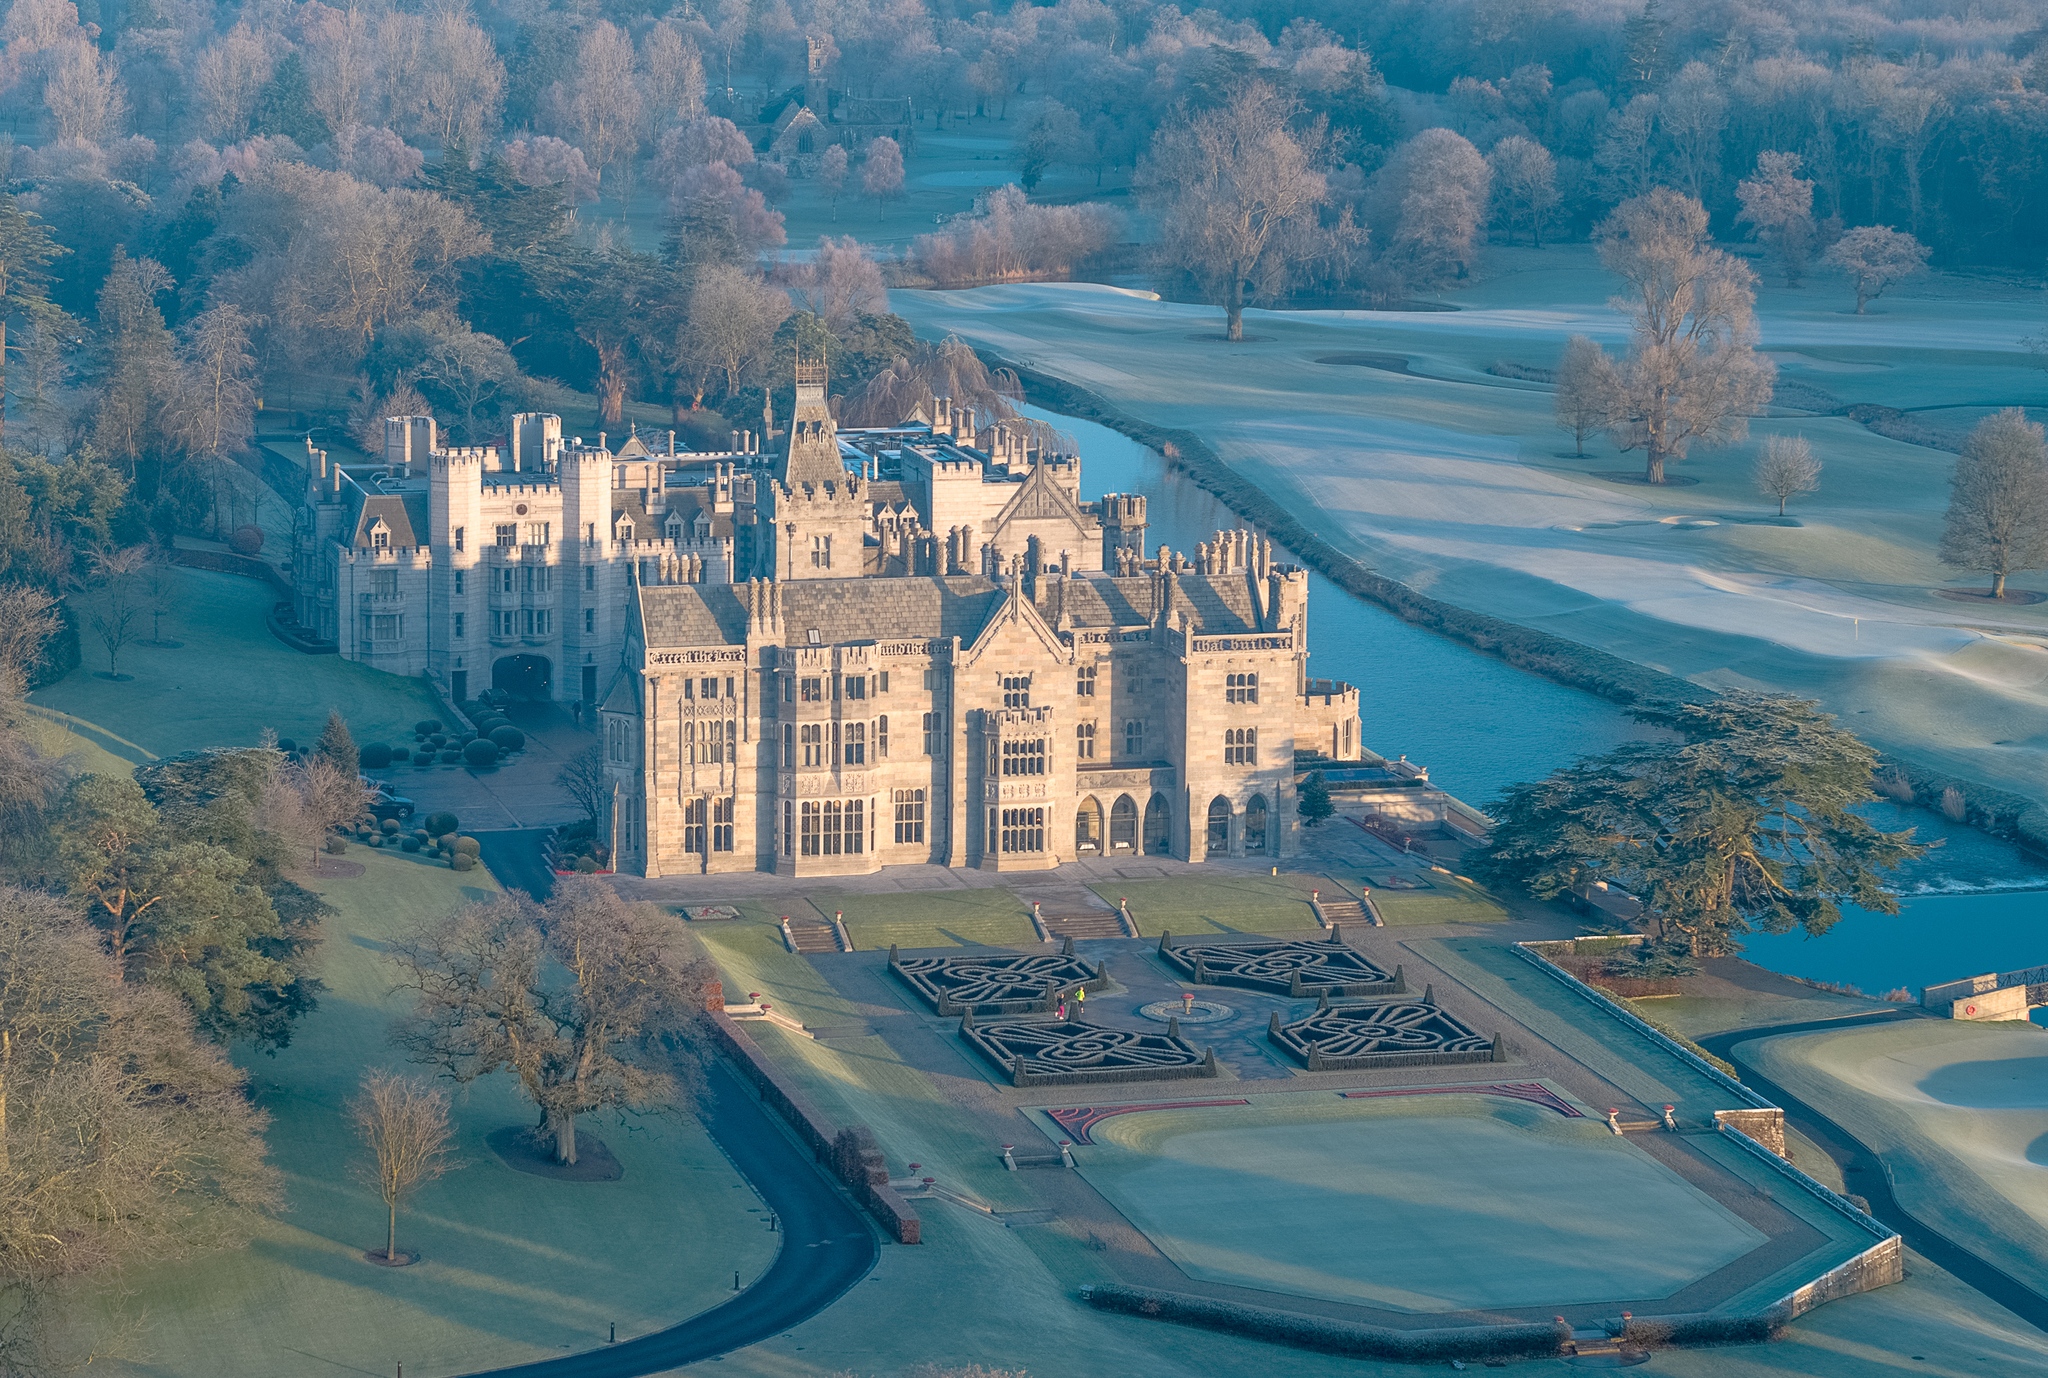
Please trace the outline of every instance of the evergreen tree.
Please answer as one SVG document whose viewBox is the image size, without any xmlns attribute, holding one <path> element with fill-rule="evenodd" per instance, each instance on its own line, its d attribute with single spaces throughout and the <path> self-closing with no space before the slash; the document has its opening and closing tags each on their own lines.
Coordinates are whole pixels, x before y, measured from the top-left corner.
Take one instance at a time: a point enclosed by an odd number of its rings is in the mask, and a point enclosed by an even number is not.
<svg viewBox="0 0 2048 1378">
<path fill-rule="evenodd" d="M 1926 851 L 1906 832 L 1882 833 L 1855 810 L 1873 799 L 1874 751 L 1807 699 L 1733 691 L 1709 703 L 1637 713 L 1676 734 L 1676 740 L 1632 743 L 1515 788 L 1489 810 L 1498 821 L 1478 869 L 1489 880 L 1550 900 L 1605 880 L 1635 896 L 1645 905 L 1641 923 L 1656 947 L 1698 957 L 1739 951 L 1739 935 L 1751 931 L 1825 933 L 1840 919 L 1842 904 L 1891 915 L 1900 907 L 1886 874 Z"/>
<path fill-rule="evenodd" d="M 1315 771 L 1309 775 L 1300 788 L 1298 796 L 1297 811 L 1305 826 L 1313 828 L 1333 815 L 1334 809 L 1325 775 L 1322 771 Z"/>
<path fill-rule="evenodd" d="M 346 723 L 338 711 L 332 709 L 317 746 L 317 752 L 337 768 L 353 777 L 360 771 L 360 754 Z"/>
<path fill-rule="evenodd" d="M 64 251 L 54 242 L 40 218 L 22 209 L 13 194 L 0 192 L 0 397 L 4 397 L 8 318 L 16 312 L 32 312 L 46 302 L 49 283 L 48 265 Z M 4 408 L 0 408 L 0 437 L 4 437 Z"/>
</svg>

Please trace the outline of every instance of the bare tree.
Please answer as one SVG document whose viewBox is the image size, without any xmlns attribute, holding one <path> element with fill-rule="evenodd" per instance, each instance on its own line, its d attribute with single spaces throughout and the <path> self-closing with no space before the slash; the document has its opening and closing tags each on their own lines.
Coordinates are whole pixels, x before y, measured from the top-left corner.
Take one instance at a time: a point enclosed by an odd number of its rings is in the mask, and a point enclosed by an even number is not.
<svg viewBox="0 0 2048 1378">
<path fill-rule="evenodd" d="M 1687 63 L 1670 81 L 1663 95 L 1658 120 L 1672 166 L 1685 193 L 1703 202 L 1713 194 L 1721 165 L 1722 134 L 1727 121 L 1727 103 L 1720 76 L 1705 63 L 1696 61 Z"/>
<path fill-rule="evenodd" d="M 1574 435 L 1576 456 L 1583 458 L 1585 436 L 1606 427 L 1615 411 L 1620 384 L 1614 364 L 1593 340 L 1583 335 L 1570 336 L 1556 372 L 1555 414 L 1558 426 Z"/>
<path fill-rule="evenodd" d="M 1141 174 L 1141 189 L 1160 215 L 1159 259 L 1168 270 L 1188 273 L 1226 313 L 1226 335 L 1232 341 L 1242 340 L 1242 313 L 1251 292 L 1281 290 L 1316 227 L 1318 210 L 1328 197 L 1326 178 L 1313 168 L 1315 141 L 1290 129 L 1294 107 L 1264 84 L 1248 83 L 1227 104 L 1188 119 L 1168 121 L 1156 134 Z"/>
<path fill-rule="evenodd" d="M 98 145 L 118 135 L 127 107 L 115 57 L 82 40 L 66 45 L 48 60 L 48 77 L 43 91 L 58 139 Z"/>
<path fill-rule="evenodd" d="M 905 175 L 901 148 L 895 139 L 880 135 L 868 144 L 862 160 L 862 193 L 877 202 L 878 218 L 888 202 L 901 197 L 904 191 Z"/>
<path fill-rule="evenodd" d="M 1491 175 L 1494 216 L 1511 245 L 1518 225 L 1527 227 L 1532 245 L 1539 247 L 1545 218 L 1558 201 L 1555 159 L 1543 145 L 1530 138 L 1514 135 L 1503 139 L 1485 156 Z"/>
<path fill-rule="evenodd" d="M 542 1114 L 539 1133 L 564 1165 L 576 1162 L 576 1119 L 607 1108 L 650 1112 L 690 1096 L 697 1076 L 687 1043 L 715 976 L 707 962 L 684 954 L 678 922 L 652 906 L 630 903 L 599 881 L 564 876 L 543 908 L 520 894 L 500 895 L 419 927 L 391 948 L 405 973 L 402 984 L 417 992 L 416 1007 L 395 1035 L 417 1062 L 440 1067 L 462 1084 L 502 1069 L 513 1073 Z"/>
<path fill-rule="evenodd" d="M 1865 314 L 1867 305 L 1895 283 L 1923 273 L 1931 250 L 1912 236 L 1878 225 L 1848 230 L 1826 253 L 1825 260 L 1849 277 L 1857 297 L 1856 314 Z"/>
<path fill-rule="evenodd" d="M 342 766 L 326 754 L 315 751 L 289 770 L 285 778 L 296 794 L 306 823 L 300 839 L 315 849 L 313 860 L 317 863 L 317 848 L 332 832 L 352 826 L 366 813 L 370 791 L 355 768 Z"/>
<path fill-rule="evenodd" d="M 396 1224 L 399 1202 L 419 1186 L 440 1177 L 459 1165 L 453 1153 L 448 1093 L 417 1079 L 377 1069 L 364 1072 L 358 1094 L 349 1104 L 350 1118 L 372 1161 L 358 1170 L 363 1178 L 376 1187 L 387 1208 L 387 1246 L 380 1259 L 388 1265 L 417 1262 L 417 1255 L 400 1255 L 396 1248 Z"/>
<path fill-rule="evenodd" d="M 706 87 L 702 52 L 668 20 L 656 23 L 642 39 L 640 53 L 641 78 L 649 120 L 656 130 L 671 123 L 687 123 L 702 114 Z"/>
<path fill-rule="evenodd" d="M 820 187 L 826 195 L 830 204 L 832 218 L 836 223 L 836 203 L 843 191 L 848 173 L 849 159 L 845 147 L 835 144 L 824 151 L 819 158 L 816 175 Z"/>
<path fill-rule="evenodd" d="M 1781 518 L 1785 513 L 1786 503 L 1791 497 L 1817 492 L 1822 465 L 1803 436 L 1787 436 L 1773 435 L 1768 438 L 1754 465 L 1753 480 L 1761 495 L 1777 499 Z"/>
<path fill-rule="evenodd" d="M 29 584 L 13 583 L 0 586 L 0 704 L 22 698 L 37 667 L 41 664 L 44 647 L 62 628 L 56 596 Z"/>
<path fill-rule="evenodd" d="M 908 356 L 899 358 L 841 401 L 843 423 L 852 426 L 895 425 L 941 396 L 998 420 L 1016 417 L 1014 403 L 1023 399 L 1016 375 L 1006 369 L 990 370 L 967 344 L 954 335 L 940 342 L 919 341 Z"/>
<path fill-rule="evenodd" d="M 145 611 L 137 579 L 147 563 L 148 551 L 143 547 L 101 549 L 92 556 L 92 584 L 88 597 L 88 622 L 106 649 L 109 661 L 107 678 L 118 678 L 118 654 L 136 637 L 137 623 Z"/>
<path fill-rule="evenodd" d="M 788 282 L 803 306 L 836 330 L 843 329 L 860 316 L 879 314 L 887 310 L 887 296 L 880 269 L 868 251 L 849 235 L 838 240 L 821 235 L 816 253 L 807 261 L 792 266 Z"/>
<path fill-rule="evenodd" d="M 476 412 L 483 404 L 517 383 L 521 373 L 511 351 L 496 337 L 472 330 L 466 321 L 455 315 L 435 312 L 422 322 L 432 331 L 432 345 L 415 371 L 419 379 L 436 384 L 462 408 L 464 443 L 475 444 Z"/>
<path fill-rule="evenodd" d="M 636 57 L 629 36 L 611 21 L 601 19 L 586 32 L 578 50 L 574 78 L 560 98 L 565 106 L 564 123 L 593 163 L 601 180 L 606 172 L 630 157 L 638 143 L 642 112 L 640 90 L 634 72 Z"/>
<path fill-rule="evenodd" d="M 594 824 L 602 824 L 612 796 L 612 782 L 606 774 L 603 747 L 593 743 L 567 760 L 557 773 L 556 782 L 584 812 L 587 819 Z"/>
<path fill-rule="evenodd" d="M 0 1316 L 0 1372 L 36 1374 L 59 1338 L 13 1322 L 34 1319 L 35 1304 L 56 1278 L 111 1269 L 239 1241 L 254 1212 L 279 1203 L 277 1174 L 264 1160 L 265 1115 L 246 1096 L 246 1079 L 221 1049 L 198 1038 L 186 1007 L 168 991 L 127 983 L 93 930 L 61 899 L 0 887 L 0 1122 Z"/>
<path fill-rule="evenodd" d="M 699 275 L 691 297 L 686 351 L 715 364 L 725 375 L 728 396 L 739 392 L 741 381 L 765 355 L 781 322 L 791 313 L 788 295 L 739 268 L 724 264 L 707 267 Z"/>
<path fill-rule="evenodd" d="M 1748 267 L 1707 243 L 1707 215 L 1699 202 L 1665 187 L 1619 206 L 1600 227 L 1600 259 L 1630 290 L 1613 304 L 1630 315 L 1633 328 L 1629 357 L 1619 371 L 1620 387 L 1611 426 L 1620 448 L 1646 451 L 1645 482 L 1663 484 L 1667 461 L 1684 458 L 1692 442 L 1723 443 L 1746 436 L 1748 417 L 1769 402 L 1775 369 L 1754 350 L 1754 274 Z"/>
<path fill-rule="evenodd" d="M 270 46 L 243 22 L 239 22 L 200 54 L 194 66 L 193 84 L 199 96 L 207 134 L 229 144 L 246 136 L 259 98 L 271 78 L 275 66 Z"/>
<path fill-rule="evenodd" d="M 2002 599 L 2009 573 L 2048 567 L 2048 447 L 2042 426 L 2029 422 L 2021 408 L 2008 408 L 1982 420 L 1971 432 L 1956 465 L 1939 553 L 1941 561 L 1953 567 L 1986 571 L 1993 577 L 1989 596 Z"/>
<path fill-rule="evenodd" d="M 479 150 L 497 126 L 506 72 L 488 35 L 466 14 L 450 6 L 428 21 L 426 36 L 427 54 L 418 82 L 423 127 L 445 148 L 458 143 L 469 150 Z"/>
<path fill-rule="evenodd" d="M 1753 235 L 1770 250 L 1780 266 L 1787 287 L 1798 287 L 1812 252 L 1816 232 L 1812 212 L 1814 182 L 1797 176 L 1804 163 L 1799 154 L 1765 151 L 1759 154 L 1755 175 L 1738 183 L 1737 194 L 1743 208 L 1737 220 L 1749 226 Z"/>
</svg>

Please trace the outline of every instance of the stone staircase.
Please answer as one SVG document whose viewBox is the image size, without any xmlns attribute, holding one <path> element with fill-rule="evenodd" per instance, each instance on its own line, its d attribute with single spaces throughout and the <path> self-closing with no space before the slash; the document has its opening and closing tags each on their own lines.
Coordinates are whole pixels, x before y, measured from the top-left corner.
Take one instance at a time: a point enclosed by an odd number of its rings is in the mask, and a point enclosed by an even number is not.
<svg viewBox="0 0 2048 1378">
<path fill-rule="evenodd" d="M 1319 901 L 1323 917 L 1329 925 L 1368 925 L 1373 922 L 1360 901 L 1348 898 L 1324 899 Z"/>
<path fill-rule="evenodd" d="M 831 922 L 819 919 L 784 917 L 781 921 L 787 947 L 796 954 L 835 953 L 852 950 L 850 943 L 845 941 L 841 930 Z"/>
<path fill-rule="evenodd" d="M 1072 938 L 1080 940 L 1097 939 L 1119 939 L 1127 936 L 1118 914 L 1113 911 L 1094 911 L 1083 913 L 1040 913 L 1045 928 L 1053 940 Z"/>
</svg>

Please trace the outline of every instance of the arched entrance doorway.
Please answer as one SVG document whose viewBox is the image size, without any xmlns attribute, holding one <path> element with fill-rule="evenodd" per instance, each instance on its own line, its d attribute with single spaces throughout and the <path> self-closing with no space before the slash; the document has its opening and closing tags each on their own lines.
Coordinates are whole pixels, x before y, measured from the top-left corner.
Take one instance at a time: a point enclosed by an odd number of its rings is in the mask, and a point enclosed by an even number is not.
<svg viewBox="0 0 2048 1378">
<path fill-rule="evenodd" d="M 1149 855 L 1171 855 L 1171 816 L 1170 805 L 1163 795 L 1155 794 L 1147 807 L 1144 822 L 1144 852 Z"/>
<path fill-rule="evenodd" d="M 1098 855 L 1102 852 L 1103 824 L 1101 808 L 1097 800 L 1091 796 L 1083 801 L 1076 815 L 1076 856 Z"/>
<path fill-rule="evenodd" d="M 1115 800 L 1112 810 L 1110 824 L 1110 846 L 1113 853 L 1135 853 L 1138 845 L 1139 819 L 1137 806 L 1130 796 L 1124 795 Z"/>
<path fill-rule="evenodd" d="M 1263 796 L 1255 795 L 1247 804 L 1244 815 L 1243 832 L 1243 848 L 1246 854 L 1264 854 L 1268 848 L 1268 806 Z"/>
<path fill-rule="evenodd" d="M 492 666 L 492 687 L 520 700 L 545 701 L 552 698 L 552 663 L 545 657 L 528 654 L 501 657 Z"/>
<path fill-rule="evenodd" d="M 1227 854 L 1229 849 L 1232 809 L 1227 799 L 1218 796 L 1209 804 L 1207 812 L 1206 847 L 1209 854 Z"/>
</svg>

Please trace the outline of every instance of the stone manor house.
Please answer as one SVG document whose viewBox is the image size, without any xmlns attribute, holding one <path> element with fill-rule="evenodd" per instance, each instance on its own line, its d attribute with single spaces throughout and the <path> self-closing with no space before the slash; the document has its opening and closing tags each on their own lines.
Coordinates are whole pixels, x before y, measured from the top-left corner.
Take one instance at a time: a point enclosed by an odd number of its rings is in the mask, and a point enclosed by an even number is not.
<svg viewBox="0 0 2048 1378">
<path fill-rule="evenodd" d="M 1268 544 L 1248 531 L 1224 531 L 1192 552 L 1147 551 L 1143 496 L 1080 500 L 1079 458 L 1045 431 L 938 401 L 893 428 L 839 431 L 827 405 L 823 367 L 802 363 L 786 451 L 766 457 L 747 439 L 719 455 L 563 438 L 557 416 L 515 417 L 505 448 L 440 448 L 430 418 L 389 419 L 381 465 L 349 472 L 314 449 L 297 551 L 300 623 L 338 642 L 343 654 L 400 674 L 427 674 L 458 700 L 493 685 L 527 697 L 579 700 L 601 718 L 619 870 L 647 876 L 761 870 L 797 876 L 858 874 L 905 862 L 1029 871 L 1092 856 L 1284 857 L 1296 849 L 1295 752 L 1359 760 L 1358 690 L 1307 676 L 1307 573 L 1275 562 Z"/>
</svg>

